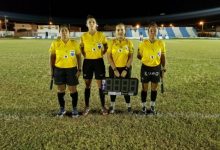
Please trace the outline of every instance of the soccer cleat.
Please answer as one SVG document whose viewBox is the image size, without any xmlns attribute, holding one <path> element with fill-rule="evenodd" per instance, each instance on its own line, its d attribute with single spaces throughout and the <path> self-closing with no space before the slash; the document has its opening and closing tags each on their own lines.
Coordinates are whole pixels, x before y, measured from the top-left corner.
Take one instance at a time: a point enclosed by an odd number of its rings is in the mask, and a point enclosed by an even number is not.
<svg viewBox="0 0 220 150">
<path fill-rule="evenodd" d="M 104 107 L 102 107 L 101 114 L 103 115 L 107 115 L 108 114 L 108 110 Z"/>
<path fill-rule="evenodd" d="M 131 113 L 132 111 L 131 107 L 128 107 L 127 109 L 128 113 Z"/>
<path fill-rule="evenodd" d="M 75 118 L 79 116 L 79 114 L 77 110 L 77 108 L 73 108 L 72 115 L 73 118 Z"/>
<path fill-rule="evenodd" d="M 115 112 L 115 111 L 112 106 L 110 106 L 109 111 L 110 114 L 114 114 Z"/>
<path fill-rule="evenodd" d="M 152 105 L 149 111 L 149 114 L 154 115 L 156 115 L 157 114 L 155 110 L 155 107 L 153 106 Z"/>
<path fill-rule="evenodd" d="M 57 114 L 58 117 L 63 117 L 66 113 L 65 109 L 64 108 L 60 108 L 60 110 Z"/>
<path fill-rule="evenodd" d="M 90 108 L 88 107 L 86 107 L 83 112 L 83 113 L 84 116 L 88 115 L 88 114 L 90 110 Z"/>
<path fill-rule="evenodd" d="M 146 114 L 146 107 L 144 107 L 146 106 L 142 107 L 142 113 Z"/>
</svg>

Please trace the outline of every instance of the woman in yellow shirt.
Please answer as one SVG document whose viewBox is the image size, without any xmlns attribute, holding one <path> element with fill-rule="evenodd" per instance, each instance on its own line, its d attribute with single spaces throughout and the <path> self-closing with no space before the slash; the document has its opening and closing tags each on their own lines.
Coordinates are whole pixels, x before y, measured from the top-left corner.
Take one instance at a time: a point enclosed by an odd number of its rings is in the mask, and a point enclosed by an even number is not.
<svg viewBox="0 0 220 150">
<path fill-rule="evenodd" d="M 125 38 L 125 25 L 121 23 L 117 25 L 116 26 L 116 38 L 110 41 L 108 45 L 107 56 L 109 64 L 110 64 L 109 69 L 109 76 L 113 78 L 114 77 L 130 78 L 131 76 L 131 66 L 133 58 L 133 45 L 131 41 Z M 110 113 L 114 113 L 115 111 L 115 103 L 116 95 L 112 95 L 110 96 L 111 100 Z M 127 108 L 128 112 L 131 112 L 130 97 L 131 96 L 124 96 L 125 100 L 127 104 Z"/>
<path fill-rule="evenodd" d="M 105 106 L 105 97 L 101 88 L 101 83 L 103 78 L 105 78 L 105 67 L 104 63 L 103 56 L 106 52 L 107 48 L 107 40 L 105 36 L 102 32 L 97 31 L 97 24 L 96 19 L 92 16 L 88 16 L 87 21 L 88 32 L 84 33 L 81 37 L 81 44 L 80 42 L 81 51 L 84 57 L 83 64 L 83 77 L 85 81 L 86 86 L 85 91 L 85 109 L 83 113 L 83 115 L 87 115 L 89 113 L 90 107 L 89 109 L 89 104 L 90 92 L 93 75 L 94 74 L 95 74 L 95 78 L 99 89 L 99 95 L 101 103 L 102 108 L 101 111 L 103 115 L 109 114 L 108 113 L 108 111 Z"/>
<path fill-rule="evenodd" d="M 66 87 L 67 86 L 70 92 L 70 95 L 72 99 L 72 105 L 73 109 L 72 113 L 72 117 L 78 117 L 77 105 L 78 99 L 77 84 L 78 86 L 78 77 L 80 76 L 81 68 L 81 54 L 79 44 L 77 41 L 69 39 L 69 31 L 67 27 L 63 25 L 60 29 L 61 38 L 58 39 L 52 42 L 50 49 L 49 48 L 50 54 L 50 59 L 51 75 L 53 75 L 54 79 L 58 89 L 58 93 L 57 93 L 59 105 L 60 105 L 60 110 L 57 115 L 58 116 L 62 117 L 66 112 L 65 107 L 65 102 L 64 98 Z"/>
<path fill-rule="evenodd" d="M 166 63 L 165 54 L 166 50 L 165 48 L 165 44 L 163 41 L 156 39 L 157 31 L 157 24 L 155 23 L 151 23 L 148 28 L 148 33 L 149 37 L 150 38 L 145 40 L 139 44 L 137 57 L 141 60 L 142 64 L 141 69 L 141 74 L 142 90 L 141 94 L 142 106 L 142 112 L 146 114 L 147 113 L 146 104 L 147 94 L 149 82 L 151 82 L 151 106 L 149 111 L 147 111 L 151 114 L 156 114 L 155 107 L 155 100 L 156 102 L 158 84 L 160 81 L 160 73 L 161 71 L 165 72 L 165 61 Z"/>
</svg>

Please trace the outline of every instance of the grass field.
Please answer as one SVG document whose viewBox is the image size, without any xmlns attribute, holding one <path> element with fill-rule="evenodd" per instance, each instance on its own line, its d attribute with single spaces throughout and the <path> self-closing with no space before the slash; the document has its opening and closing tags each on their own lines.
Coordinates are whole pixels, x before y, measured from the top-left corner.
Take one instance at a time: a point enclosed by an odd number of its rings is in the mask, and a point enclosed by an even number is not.
<svg viewBox="0 0 220 150">
<path fill-rule="evenodd" d="M 57 118 L 53 115 L 58 111 L 58 105 L 55 87 L 51 92 L 49 89 L 49 81 L 50 83 L 48 60 L 48 50 L 51 40 L 6 40 L 0 39 L 0 128 L 0 149 L 121 149 L 216 149 L 220 149 L 220 40 L 170 40 L 166 41 L 167 47 L 167 73 L 165 79 L 165 94 L 159 92 L 156 107 L 159 115 L 150 117 L 136 114 L 127 114 L 124 100 L 122 96 L 116 98 L 116 108 L 119 112 L 114 115 L 102 116 L 99 114 L 100 104 L 95 81 L 93 84 L 91 98 L 91 106 L 92 112 L 86 117 L 80 116 L 77 120 L 67 116 L 63 118 Z M 81 76 L 78 88 L 79 96 L 78 108 L 81 112 L 84 107 L 84 83 Z M 133 41 L 135 46 L 135 51 L 132 76 L 139 78 L 140 64 L 136 57 L 138 41 Z M 132 109 L 136 111 L 141 110 L 141 102 L 140 98 L 141 84 L 139 84 L 139 92 L 138 96 L 132 97 Z M 71 103 L 69 94 L 66 94 L 67 111 L 71 111 Z M 107 96 L 107 105 L 110 106 L 109 97 Z M 148 107 L 149 105 L 149 95 L 148 97 Z"/>
</svg>

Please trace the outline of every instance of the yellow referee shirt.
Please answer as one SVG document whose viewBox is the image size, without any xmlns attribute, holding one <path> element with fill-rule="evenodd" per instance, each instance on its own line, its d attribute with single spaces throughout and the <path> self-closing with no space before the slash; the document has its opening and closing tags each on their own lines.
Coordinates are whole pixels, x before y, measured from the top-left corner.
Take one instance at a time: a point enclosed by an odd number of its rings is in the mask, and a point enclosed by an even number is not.
<svg viewBox="0 0 220 150">
<path fill-rule="evenodd" d="M 113 61 L 116 67 L 125 67 L 127 63 L 129 54 L 132 54 L 133 52 L 133 44 L 130 40 L 126 39 L 125 39 L 121 41 L 117 39 L 114 39 L 108 42 L 108 48 L 107 53 L 112 54 Z"/>
<path fill-rule="evenodd" d="M 88 32 L 84 33 L 81 37 L 80 47 L 84 47 L 85 55 L 85 59 L 95 59 L 102 58 L 102 51 L 104 50 L 104 46 L 102 45 L 107 44 L 107 39 L 103 33 L 98 31 L 93 35 L 92 35 Z"/>
<path fill-rule="evenodd" d="M 144 41 L 140 43 L 138 49 L 139 49 L 139 53 L 142 57 L 142 59 L 141 60 L 143 64 L 147 66 L 152 67 L 160 65 L 161 61 L 161 54 L 165 54 L 166 50 L 165 48 L 165 44 L 164 42 L 160 40 L 156 40 L 152 43 L 148 40 L 144 40 Z"/>
<path fill-rule="evenodd" d="M 76 55 L 81 53 L 80 50 L 79 44 L 78 42 L 74 40 L 69 40 L 66 44 L 60 39 L 56 39 L 58 40 L 53 41 L 49 49 L 50 53 L 55 54 L 56 56 L 55 66 L 61 68 L 69 68 L 76 67 L 77 65 L 77 60 Z"/>
</svg>

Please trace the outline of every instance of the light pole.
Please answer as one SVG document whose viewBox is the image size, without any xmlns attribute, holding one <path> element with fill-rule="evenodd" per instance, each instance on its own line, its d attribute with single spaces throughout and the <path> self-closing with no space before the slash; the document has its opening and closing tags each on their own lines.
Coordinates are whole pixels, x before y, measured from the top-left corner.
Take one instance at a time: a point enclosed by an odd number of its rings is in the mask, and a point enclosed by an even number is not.
<svg viewBox="0 0 220 150">
<path fill-rule="evenodd" d="M 201 21 L 200 20 L 199 25 L 203 26 L 202 27 L 202 32 L 203 34 L 203 29 L 204 23 L 205 22 Z"/>
<path fill-rule="evenodd" d="M 0 19 L 0 32 L 2 28 L 2 21 Z"/>
</svg>

